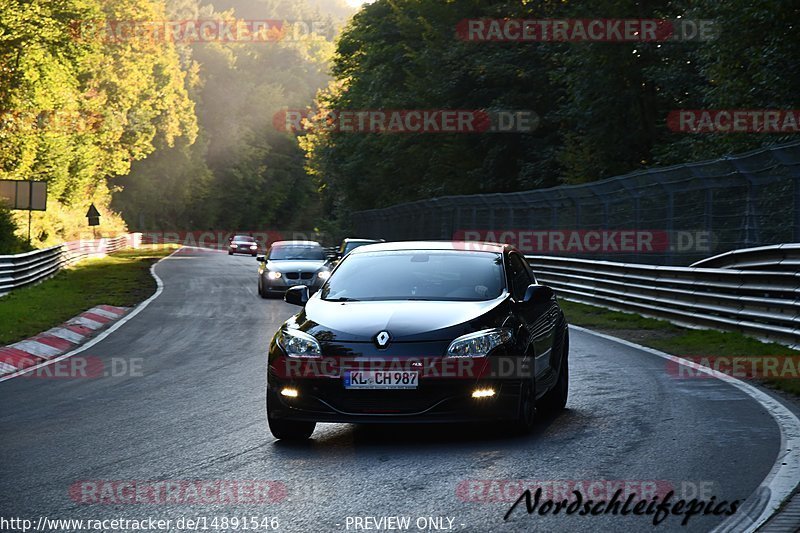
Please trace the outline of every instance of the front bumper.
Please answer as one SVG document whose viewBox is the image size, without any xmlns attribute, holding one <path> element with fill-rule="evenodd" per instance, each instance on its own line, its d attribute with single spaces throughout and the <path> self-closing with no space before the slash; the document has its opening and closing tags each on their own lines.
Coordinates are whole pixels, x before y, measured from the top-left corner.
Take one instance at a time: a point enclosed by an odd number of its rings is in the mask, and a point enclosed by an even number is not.
<svg viewBox="0 0 800 533">
<path fill-rule="evenodd" d="M 262 275 L 262 284 L 266 291 L 285 292 L 288 288 L 296 286 L 307 286 L 310 292 L 314 293 L 322 286 L 323 282 L 317 278 L 312 280 L 308 283 L 304 282 L 307 280 L 293 279 L 288 279 L 284 276 L 277 279 L 271 279 L 264 275 Z"/>
<path fill-rule="evenodd" d="M 268 378 L 267 403 L 271 402 L 270 416 L 281 419 L 344 423 L 439 422 L 467 422 L 509 420 L 516 419 L 518 415 L 523 379 L 500 379 L 433 378 L 422 376 L 416 389 L 345 389 L 343 377 L 286 378 L 270 371 Z M 495 396 L 484 398 L 472 398 L 472 392 L 478 389 L 491 388 L 495 390 Z M 286 397 L 279 393 L 285 387 L 296 389 L 299 394 L 295 397 Z"/>
</svg>

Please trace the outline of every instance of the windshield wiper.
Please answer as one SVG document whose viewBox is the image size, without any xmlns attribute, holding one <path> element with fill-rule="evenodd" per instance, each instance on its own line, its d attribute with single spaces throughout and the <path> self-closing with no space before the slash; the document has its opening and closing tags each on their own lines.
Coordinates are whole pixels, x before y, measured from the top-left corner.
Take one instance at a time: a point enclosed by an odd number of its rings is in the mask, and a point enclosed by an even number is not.
<svg viewBox="0 0 800 533">
<path fill-rule="evenodd" d="M 357 302 L 361 300 L 347 297 L 338 297 L 336 298 L 329 299 L 327 298 L 323 298 L 323 301 L 336 302 Z"/>
</svg>

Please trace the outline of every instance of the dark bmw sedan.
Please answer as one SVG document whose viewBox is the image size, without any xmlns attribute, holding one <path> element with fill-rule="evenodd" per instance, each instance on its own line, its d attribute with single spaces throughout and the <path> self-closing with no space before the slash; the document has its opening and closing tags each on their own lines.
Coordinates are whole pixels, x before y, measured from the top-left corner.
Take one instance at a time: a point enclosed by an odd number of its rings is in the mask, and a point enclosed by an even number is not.
<svg viewBox="0 0 800 533">
<path fill-rule="evenodd" d="M 246 235 L 236 235 L 230 238 L 228 245 L 228 255 L 241 254 L 250 254 L 248 255 L 256 256 L 258 252 L 258 244 L 252 236 Z"/>
<path fill-rule="evenodd" d="M 331 274 L 325 249 L 316 241 L 278 241 L 273 243 L 265 256 L 256 256 L 260 263 L 258 274 L 258 294 L 264 298 L 277 294 L 283 295 L 287 288 L 299 285 L 307 287 L 311 292 L 315 292 Z"/>
<path fill-rule="evenodd" d="M 319 292 L 310 297 L 307 286 L 295 287 L 286 291 L 285 300 L 304 309 L 284 323 L 271 342 L 269 353 L 266 404 L 269 427 L 276 439 L 308 439 L 318 423 L 464 422 L 471 421 L 498 422 L 517 432 L 530 431 L 536 412 L 556 413 L 565 407 L 568 391 L 568 334 L 566 321 L 552 290 L 538 283 L 523 256 L 509 245 L 438 242 L 409 242 L 367 245 L 352 251 L 338 266 Z"/>
</svg>

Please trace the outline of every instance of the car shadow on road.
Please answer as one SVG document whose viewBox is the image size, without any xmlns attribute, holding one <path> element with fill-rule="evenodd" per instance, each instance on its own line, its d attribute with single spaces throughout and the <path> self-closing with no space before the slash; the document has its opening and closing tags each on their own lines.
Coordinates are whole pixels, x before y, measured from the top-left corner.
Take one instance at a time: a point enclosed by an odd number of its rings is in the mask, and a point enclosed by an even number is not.
<svg viewBox="0 0 800 533">
<path fill-rule="evenodd" d="M 566 409 L 555 417 L 539 417 L 532 431 L 524 435 L 515 434 L 500 424 L 362 424 L 319 425 L 311 440 L 301 443 L 274 441 L 275 451 L 294 457 L 311 451 L 315 454 L 337 453 L 343 448 L 351 449 L 383 451 L 388 448 L 403 450 L 412 453 L 424 449 L 445 447 L 449 451 L 470 451 L 478 449 L 496 449 L 500 447 L 514 448 L 528 445 L 554 431 L 558 433 L 579 431 L 586 421 L 579 411 Z M 324 430 L 336 427 L 334 431 Z"/>
</svg>

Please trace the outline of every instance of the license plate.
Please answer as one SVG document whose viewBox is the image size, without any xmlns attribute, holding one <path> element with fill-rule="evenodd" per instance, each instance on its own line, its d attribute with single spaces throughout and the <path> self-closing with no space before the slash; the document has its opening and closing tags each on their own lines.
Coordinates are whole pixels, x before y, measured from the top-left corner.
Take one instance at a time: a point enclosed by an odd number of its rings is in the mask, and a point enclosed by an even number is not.
<svg viewBox="0 0 800 533">
<path fill-rule="evenodd" d="M 418 384 L 418 372 L 414 371 L 346 371 L 344 377 L 344 384 L 346 389 L 416 389 Z"/>
</svg>

